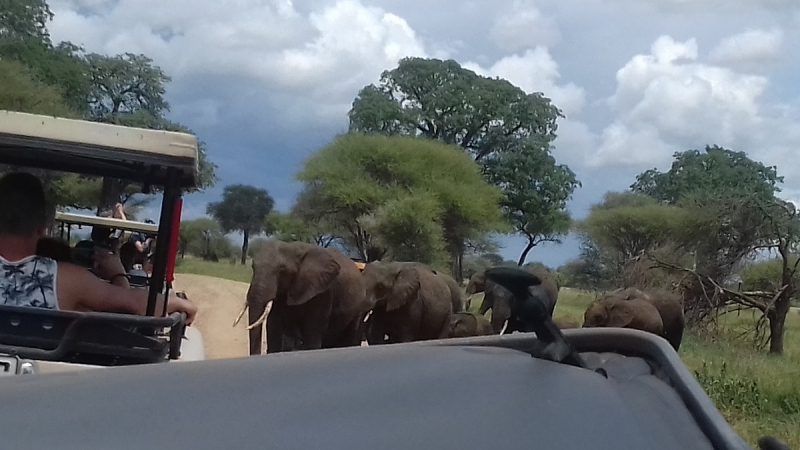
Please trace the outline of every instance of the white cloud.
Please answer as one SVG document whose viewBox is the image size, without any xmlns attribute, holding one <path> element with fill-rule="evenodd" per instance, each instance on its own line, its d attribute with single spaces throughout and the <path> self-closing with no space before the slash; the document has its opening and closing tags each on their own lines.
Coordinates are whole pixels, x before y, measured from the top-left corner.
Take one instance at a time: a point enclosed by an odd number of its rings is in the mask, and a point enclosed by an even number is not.
<svg viewBox="0 0 800 450">
<path fill-rule="evenodd" d="M 590 169 L 599 169 L 607 167 L 621 167 L 639 168 L 656 166 L 669 160 L 673 152 L 680 149 L 663 141 L 657 128 L 647 125 L 633 127 L 619 121 L 615 121 L 602 132 L 601 143 L 595 152 L 589 154 L 584 162 Z"/>
<path fill-rule="evenodd" d="M 649 55 L 636 55 L 617 72 L 617 90 L 608 100 L 609 108 L 618 115 L 616 121 L 604 131 L 602 142 L 596 154 L 590 158 L 593 165 L 652 164 L 665 160 L 671 150 L 702 147 L 709 142 L 729 147 L 740 146 L 752 142 L 753 136 L 767 120 L 761 113 L 760 99 L 768 84 L 767 77 L 741 74 L 726 68 L 708 65 L 698 62 L 698 49 L 694 38 L 680 43 L 667 36 L 661 36 L 654 42 Z M 635 158 L 628 157 L 634 152 L 639 152 Z"/>
<path fill-rule="evenodd" d="M 516 0 L 512 3 L 507 3 L 498 14 L 490 31 L 490 38 L 498 47 L 505 51 L 514 52 L 539 45 L 551 46 L 561 41 L 561 35 L 557 25 L 552 18 L 544 16 L 531 0 Z"/>
<path fill-rule="evenodd" d="M 689 13 L 699 11 L 710 11 L 719 12 L 721 7 L 729 11 L 738 8 L 754 8 L 779 11 L 794 10 L 798 7 L 796 0 L 651 0 L 646 3 L 651 6 L 667 11 L 674 12 L 684 12 Z M 638 6 L 645 3 L 640 0 L 607 0 L 613 3 L 627 4 L 634 3 Z"/>
<path fill-rule="evenodd" d="M 485 76 L 498 77 L 505 79 L 529 93 L 541 92 L 547 97 L 551 99 L 556 106 L 563 110 L 566 116 L 579 114 L 586 103 L 586 95 L 584 89 L 572 83 L 562 84 L 556 84 L 561 76 L 558 69 L 558 64 L 554 61 L 546 47 L 538 45 L 535 49 L 527 50 L 522 54 L 507 56 L 495 62 L 491 67 L 485 68 L 479 64 L 472 62 L 463 63 L 463 66 Z"/>
<path fill-rule="evenodd" d="M 307 121 L 309 114 L 320 112 L 322 121 L 341 121 L 359 88 L 377 80 L 382 71 L 394 67 L 400 58 L 407 56 L 425 56 L 426 52 L 414 32 L 404 19 L 379 8 L 367 7 L 357 0 L 339 0 L 307 15 L 301 14 L 289 0 L 239 0 L 234 8 L 229 3 L 206 0 L 118 0 L 112 8 L 102 0 L 53 0 L 51 6 L 57 16 L 50 27 L 54 39 L 72 41 L 86 46 L 87 50 L 113 54 L 125 52 L 146 53 L 179 84 L 188 78 L 211 77 L 231 83 L 246 83 L 240 87 L 257 92 L 249 101 L 270 103 L 270 92 L 298 96 L 297 103 L 307 106 L 298 115 Z M 87 5 L 93 6 L 93 14 L 85 15 Z"/>
<path fill-rule="evenodd" d="M 617 90 L 606 102 L 615 116 L 602 133 L 596 151 L 589 153 L 585 160 L 588 167 L 595 169 L 606 167 L 629 167 L 638 171 L 655 166 L 666 168 L 673 152 L 702 148 L 706 145 L 717 144 L 734 150 L 747 152 L 748 156 L 767 165 L 777 165 L 780 174 L 785 176 L 786 189 L 790 196 L 800 191 L 800 169 L 785 163 L 796 159 L 800 141 L 800 112 L 796 104 L 770 104 L 763 96 L 769 85 L 767 77 L 740 73 L 728 68 L 698 62 L 697 43 L 692 39 L 680 43 L 667 36 L 662 36 L 652 45 L 650 54 L 635 56 L 617 72 Z"/>
<path fill-rule="evenodd" d="M 711 61 L 721 64 L 765 64 L 776 60 L 780 57 L 784 36 L 783 31 L 778 28 L 769 30 L 761 29 L 752 29 L 724 39 L 709 54 Z"/>
</svg>

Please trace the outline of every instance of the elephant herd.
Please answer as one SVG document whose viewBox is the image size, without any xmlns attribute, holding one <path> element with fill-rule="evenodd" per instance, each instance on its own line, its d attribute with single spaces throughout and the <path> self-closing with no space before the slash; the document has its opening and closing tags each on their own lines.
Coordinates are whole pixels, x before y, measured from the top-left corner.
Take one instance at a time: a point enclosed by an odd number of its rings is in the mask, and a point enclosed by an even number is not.
<svg viewBox="0 0 800 450">
<path fill-rule="evenodd" d="M 485 279 L 482 273 L 473 275 L 468 282 L 466 296 L 455 279 L 424 264 L 416 262 L 369 262 L 361 271 L 353 261 L 336 250 L 305 243 L 271 240 L 264 243 L 252 261 L 253 274 L 245 304 L 234 326 L 248 310 L 249 355 L 261 354 L 263 326 L 266 322 L 267 353 L 361 345 L 364 340 L 370 345 L 507 333 L 517 330 L 508 329 L 511 294 L 504 288 Z M 661 317 L 676 311 L 666 296 L 653 296 L 629 289 L 614 291 L 611 295 L 593 302 L 586 311 L 583 326 L 621 326 L 644 329 L 665 337 L 665 329 L 673 339 L 667 338 L 677 350 L 683 329 L 682 307 L 679 303 L 680 326 L 669 317 Z M 546 268 L 534 266 L 527 269 L 542 280 L 541 285 L 532 287 L 531 292 L 547 304 L 552 317 L 559 290 L 554 278 Z M 468 312 L 472 296 L 484 291 L 484 299 L 477 314 Z M 568 318 L 554 318 L 559 328 L 578 328 L 578 322 Z M 491 321 L 483 316 L 491 309 Z"/>
</svg>

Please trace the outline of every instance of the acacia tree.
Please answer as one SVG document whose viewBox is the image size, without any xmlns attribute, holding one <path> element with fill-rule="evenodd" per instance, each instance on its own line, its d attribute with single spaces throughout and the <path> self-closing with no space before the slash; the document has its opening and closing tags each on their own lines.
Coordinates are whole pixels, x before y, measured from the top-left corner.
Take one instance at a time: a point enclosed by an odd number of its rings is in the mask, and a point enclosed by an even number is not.
<svg viewBox="0 0 800 450">
<path fill-rule="evenodd" d="M 566 166 L 557 166 L 550 153 L 553 141 L 556 137 L 556 120 L 563 115 L 542 93 L 526 94 L 523 90 L 503 79 L 484 77 L 460 66 L 456 61 L 409 57 L 400 60 L 396 69 L 383 72 L 378 85 L 370 84 L 359 92 L 349 113 L 351 131 L 391 135 L 420 136 L 459 146 L 480 165 L 487 180 L 501 189 L 505 196 L 502 207 L 506 217 L 513 225 L 513 231 L 527 238 L 527 244 L 518 260 L 522 265 L 532 247 L 543 241 L 555 241 L 568 230 L 569 218 L 564 209 L 575 188 L 580 185 Z M 460 266 L 468 237 L 458 233 L 450 236 L 454 266 Z"/>
<path fill-rule="evenodd" d="M 457 147 L 422 138 L 377 136 L 350 133 L 341 135 L 306 161 L 297 178 L 305 184 L 303 198 L 306 217 L 325 219 L 317 222 L 329 235 L 338 237 L 343 244 L 364 260 L 373 261 L 382 258 L 412 260 L 444 265 L 448 254 L 454 260 L 453 253 L 459 251 L 453 240 L 505 229 L 498 207 L 501 196 L 499 191 L 485 182 L 477 165 Z M 453 273 L 458 276 L 459 270 L 454 267 Z"/>
<path fill-rule="evenodd" d="M 526 238 L 527 242 L 519 257 L 517 264 L 521 266 L 525 264 L 528 253 L 541 242 L 561 242 L 560 238 L 568 233 L 571 221 L 570 215 L 566 210 L 567 202 L 575 188 L 580 185 L 574 173 L 565 165 L 558 165 L 548 150 L 539 147 L 531 138 L 519 141 L 509 150 L 486 162 L 486 172 L 489 181 L 503 189 L 505 194 L 501 204 L 505 216 L 513 226 L 516 233 Z"/>
<path fill-rule="evenodd" d="M 694 233 L 702 231 L 704 239 L 698 239 L 694 250 L 697 269 L 704 274 L 716 280 L 723 281 L 733 272 L 744 258 L 763 243 L 762 217 L 745 199 L 751 199 L 761 204 L 772 204 L 776 199 L 775 195 L 784 178 L 777 175 L 777 169 L 752 160 L 743 152 L 737 152 L 714 145 L 705 147 L 705 151 L 691 150 L 675 154 L 671 169 L 663 173 L 653 169 L 643 172 L 630 187 L 632 191 L 642 193 L 663 202 L 688 208 L 695 216 L 710 219 L 702 223 L 702 228 L 693 228 Z"/>
<path fill-rule="evenodd" d="M 222 200 L 218 202 L 212 202 L 207 205 L 207 213 L 215 218 L 225 232 L 239 231 L 243 232 L 243 241 L 241 253 L 241 264 L 245 265 L 250 236 L 258 234 L 265 230 L 266 220 L 274 206 L 274 200 L 266 190 L 242 184 L 229 185 L 224 188 Z"/>
</svg>

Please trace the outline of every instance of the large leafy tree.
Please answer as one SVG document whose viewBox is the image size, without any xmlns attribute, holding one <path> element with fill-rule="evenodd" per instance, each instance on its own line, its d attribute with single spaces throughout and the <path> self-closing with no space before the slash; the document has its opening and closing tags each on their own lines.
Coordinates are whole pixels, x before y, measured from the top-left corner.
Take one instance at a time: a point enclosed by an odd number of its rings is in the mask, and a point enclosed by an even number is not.
<svg viewBox="0 0 800 450">
<path fill-rule="evenodd" d="M 723 193 L 734 193 L 744 196 L 758 196 L 764 199 L 771 199 L 779 190 L 779 184 L 783 182 L 783 177 L 777 175 L 777 168 L 750 159 L 745 152 L 738 152 L 714 145 L 705 147 L 704 151 L 690 150 L 675 153 L 673 163 L 668 171 L 662 172 L 655 169 L 648 170 L 638 175 L 635 182 L 630 186 L 632 191 L 639 192 L 668 203 L 675 204 L 688 197 L 715 195 Z"/>
<path fill-rule="evenodd" d="M 241 264 L 246 263 L 248 245 L 250 237 L 264 231 L 267 223 L 267 218 L 274 208 L 274 200 L 266 190 L 242 184 L 235 184 L 224 187 L 222 201 L 209 203 L 207 207 L 207 213 L 215 218 L 225 232 L 239 231 L 243 232 L 243 240 L 241 256 Z"/>
<path fill-rule="evenodd" d="M 183 259 L 186 253 L 190 253 L 203 259 L 210 260 L 221 257 L 226 257 L 232 254 L 230 241 L 226 238 L 222 229 L 219 223 L 213 219 L 205 217 L 195 219 L 181 222 L 178 243 L 178 251 Z"/>
<path fill-rule="evenodd" d="M 563 115 L 542 93 L 528 94 L 504 79 L 484 77 L 460 66 L 456 61 L 409 57 L 401 60 L 396 68 L 383 73 L 378 85 L 370 84 L 360 91 L 349 113 L 351 131 L 395 135 L 420 136 L 459 146 L 481 165 L 488 180 L 504 192 L 503 209 L 515 232 L 528 239 L 518 263 L 523 264 L 529 251 L 540 242 L 555 239 L 565 233 L 570 218 L 564 211 L 566 202 L 579 184 L 569 169 L 556 164 L 550 153 L 557 127 L 556 120 Z M 463 257 L 465 242 L 455 243 L 459 260 Z"/>
<path fill-rule="evenodd" d="M 81 118 L 145 128 L 190 132 L 185 126 L 167 120 L 163 115 L 170 107 L 164 99 L 165 87 L 170 78 L 145 55 L 127 53 L 114 56 L 95 54 L 85 55 L 83 49 L 69 42 L 51 43 L 46 23 L 54 17 L 45 0 L 0 0 L 0 58 L 5 64 L 15 61 L 24 66 L 24 75 L 19 75 L 20 69 L 5 65 L 3 76 L 8 77 L 0 86 L 5 96 L 1 106 L 6 109 L 75 118 Z M 141 187 L 117 180 L 42 173 L 42 177 L 51 190 L 58 193 L 58 205 L 107 211 L 118 201 L 122 201 L 130 209 L 140 206 L 148 201 L 147 197 L 134 197 L 141 192 Z M 208 187 L 216 183 L 215 165 L 208 160 L 203 142 L 200 142 L 200 189 Z M 38 86 L 36 90 L 19 85 L 22 76 Z"/>
<path fill-rule="evenodd" d="M 763 218 L 760 211 L 754 208 L 756 204 L 772 204 L 784 178 L 779 176 L 775 167 L 769 167 L 751 159 L 743 152 L 737 152 L 714 145 L 705 147 L 704 151 L 692 150 L 674 154 L 674 160 L 668 172 L 660 172 L 654 169 L 643 172 L 630 187 L 632 191 L 644 194 L 663 202 L 688 208 L 696 217 L 708 219 L 695 232 L 702 231 L 706 237 L 698 241 L 695 251 L 696 264 L 700 271 L 716 280 L 724 280 L 734 271 L 739 263 L 758 246 L 762 245 L 764 237 L 761 222 Z M 743 202 L 742 199 L 754 199 L 757 203 Z"/>
<path fill-rule="evenodd" d="M 427 139 L 407 137 L 391 137 L 350 133 L 341 135 L 306 161 L 297 178 L 306 184 L 302 196 L 305 218 L 318 220 L 316 225 L 325 227 L 325 232 L 340 239 L 345 246 L 367 261 L 385 258 L 420 261 L 443 266 L 448 257 L 454 262 L 464 239 L 490 232 L 505 230 L 499 210 L 500 192 L 484 180 L 477 165 L 457 147 Z"/>
<path fill-rule="evenodd" d="M 119 55 L 110 56 L 93 53 L 87 55 L 86 59 L 89 64 L 92 90 L 89 102 L 93 118 L 111 121 L 116 115 L 146 112 L 154 118 L 160 118 L 164 112 L 169 110 L 169 105 L 163 97 L 166 91 L 165 86 L 171 79 L 159 67 L 154 65 L 152 59 L 142 54 L 127 53 Z"/>
<path fill-rule="evenodd" d="M 603 201 L 593 206 L 585 219 L 575 224 L 575 229 L 583 242 L 581 262 L 570 265 L 570 271 L 582 270 L 586 272 L 582 277 L 575 273 L 570 276 L 581 283 L 592 278 L 601 283 L 647 286 L 652 284 L 657 273 L 652 272 L 643 274 L 638 272 L 636 263 L 645 252 L 662 256 L 669 256 L 670 260 L 680 260 L 689 252 L 698 237 L 697 229 L 701 220 L 687 210 L 678 206 L 662 204 L 651 198 L 640 194 L 626 193 L 607 193 Z"/>
<path fill-rule="evenodd" d="M 566 209 L 566 204 L 575 188 L 580 185 L 574 173 L 565 165 L 558 165 L 550 152 L 537 145 L 530 139 L 518 141 L 512 148 L 486 163 L 486 172 L 490 181 L 494 184 L 502 187 L 505 193 L 501 206 L 506 217 L 513 226 L 516 233 L 526 238 L 527 242 L 518 259 L 518 265 L 524 265 L 528 254 L 534 247 L 543 242 L 561 242 L 560 237 L 566 235 L 569 231 L 571 219 Z"/>
<path fill-rule="evenodd" d="M 0 0 L 0 39 L 12 38 L 13 39 L 20 39 L 31 38 L 50 43 L 50 38 L 47 28 L 47 22 L 53 18 L 53 14 L 45 0 Z"/>
</svg>

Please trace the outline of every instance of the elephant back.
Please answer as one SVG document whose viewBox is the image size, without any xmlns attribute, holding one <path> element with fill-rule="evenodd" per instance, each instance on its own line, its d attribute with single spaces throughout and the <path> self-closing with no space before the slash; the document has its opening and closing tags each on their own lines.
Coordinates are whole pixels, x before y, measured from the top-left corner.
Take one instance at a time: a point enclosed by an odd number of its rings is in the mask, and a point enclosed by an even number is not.
<svg viewBox="0 0 800 450">
<path fill-rule="evenodd" d="M 457 281 L 451 276 L 447 274 L 442 272 L 438 272 L 438 275 L 444 280 L 448 287 L 450 294 L 451 301 L 453 309 L 453 312 L 461 312 L 465 310 L 465 300 L 460 287 Z"/>
</svg>

